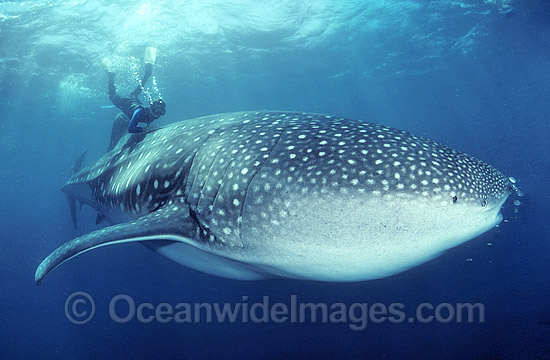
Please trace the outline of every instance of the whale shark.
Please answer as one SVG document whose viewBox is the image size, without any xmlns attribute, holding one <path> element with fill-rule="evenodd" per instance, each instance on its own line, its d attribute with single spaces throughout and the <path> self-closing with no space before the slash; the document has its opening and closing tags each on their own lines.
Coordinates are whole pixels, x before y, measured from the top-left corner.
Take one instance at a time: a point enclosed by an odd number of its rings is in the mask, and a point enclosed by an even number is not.
<svg viewBox="0 0 550 360">
<path fill-rule="evenodd" d="M 427 262 L 448 250 L 474 238 L 496 226 L 502 219 L 501 208 L 513 189 L 511 181 L 499 171 L 482 161 L 429 139 L 376 123 L 318 114 L 274 111 L 222 113 L 183 121 L 151 132 L 125 135 L 114 148 L 94 163 L 74 173 L 62 189 L 70 198 L 92 207 L 110 226 L 88 233 L 60 246 L 42 261 L 36 271 L 35 280 L 38 285 L 47 274 L 67 260 L 98 247 L 129 242 L 139 242 L 174 262 L 208 274 L 232 279 L 249 280 L 284 278 L 323 281 L 362 281 L 387 277 Z"/>
</svg>

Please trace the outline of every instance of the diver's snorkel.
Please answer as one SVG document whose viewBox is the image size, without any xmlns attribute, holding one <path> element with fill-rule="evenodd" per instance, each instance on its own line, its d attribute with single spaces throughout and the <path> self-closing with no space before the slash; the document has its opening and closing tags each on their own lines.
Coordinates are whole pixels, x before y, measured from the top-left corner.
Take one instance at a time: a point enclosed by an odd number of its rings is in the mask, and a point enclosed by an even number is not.
<svg viewBox="0 0 550 360">
<path fill-rule="evenodd" d="M 165 102 L 161 99 L 157 99 L 151 103 L 149 110 L 149 115 L 150 121 L 149 123 L 158 118 L 166 113 L 165 104 Z"/>
</svg>

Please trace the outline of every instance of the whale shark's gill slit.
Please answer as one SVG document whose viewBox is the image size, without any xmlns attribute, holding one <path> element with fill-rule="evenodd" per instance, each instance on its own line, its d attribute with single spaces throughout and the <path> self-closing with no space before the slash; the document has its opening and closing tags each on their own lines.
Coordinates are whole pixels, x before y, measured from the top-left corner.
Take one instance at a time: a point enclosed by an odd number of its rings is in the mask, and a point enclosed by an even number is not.
<svg viewBox="0 0 550 360">
<path fill-rule="evenodd" d="M 222 152 L 220 147 L 217 151 L 215 156 L 208 169 L 207 174 L 204 181 L 202 182 L 197 201 L 197 206 L 199 206 L 201 200 L 205 193 L 205 188 L 209 180 L 213 177 L 212 172 L 213 169 L 216 169 L 215 165 L 218 160 L 219 162 L 219 157 Z M 228 169 L 232 165 L 233 160 L 227 162 L 227 166 L 226 166 L 220 179 L 224 179 Z M 222 185 L 219 183 L 215 190 L 214 201 L 211 203 L 214 204 L 217 197 L 220 189 Z M 227 142 L 230 143 L 236 137 L 241 134 L 237 131 L 232 134 L 229 138 Z M 223 133 L 219 135 L 223 137 Z M 211 211 L 207 210 L 207 214 Z"/>
<path fill-rule="evenodd" d="M 175 183 L 180 185 L 177 192 L 171 196 L 175 197 L 184 197 L 183 190 L 185 188 L 188 177 L 188 173 L 185 173 L 185 168 L 188 164 L 188 162 L 184 161 L 183 162 L 181 166 L 178 170 L 175 177 Z M 192 161 L 192 158 L 189 160 Z"/>
<path fill-rule="evenodd" d="M 173 168 L 176 169 L 174 177 L 170 179 L 166 179 L 165 182 L 169 182 L 169 186 L 164 188 L 167 191 L 161 192 L 167 196 L 178 196 L 174 194 L 174 190 L 181 188 L 185 186 L 184 182 L 187 178 L 187 174 L 185 174 L 184 170 L 188 163 L 184 158 L 179 165 Z M 189 160 L 191 161 L 195 158 L 193 157 Z"/>
<path fill-rule="evenodd" d="M 162 200 L 158 202 L 153 204 L 153 205 L 154 206 L 149 209 L 149 213 L 152 213 L 158 210 L 164 206 L 166 202 L 166 200 Z"/>
<path fill-rule="evenodd" d="M 249 193 L 249 187 L 253 182 L 255 178 L 262 168 L 263 166 L 269 159 L 274 150 L 284 136 L 285 133 L 290 126 L 286 126 L 278 133 L 281 135 L 277 137 L 275 142 L 268 153 L 268 157 L 264 159 L 258 167 L 258 171 L 255 172 L 251 177 L 245 188 L 243 200 L 240 208 L 240 212 L 239 217 L 241 220 L 238 225 L 239 225 L 239 235 L 244 245 L 242 237 L 243 215 L 247 197 Z"/>
<path fill-rule="evenodd" d="M 205 183 L 209 181 L 211 175 L 206 171 L 206 163 L 210 162 L 209 169 L 215 161 L 216 161 L 220 151 L 215 146 L 212 135 L 216 135 L 221 138 L 224 134 L 224 132 L 218 133 L 215 130 L 207 139 L 199 149 L 195 152 L 191 166 L 189 171 L 188 180 L 185 185 L 185 192 L 188 197 L 188 201 L 191 206 L 198 208 L 200 207 L 199 201 L 200 201 L 202 189 L 204 188 Z M 210 160 L 210 159 L 213 155 L 214 159 Z M 203 167 L 205 168 L 204 170 L 200 169 Z"/>
<path fill-rule="evenodd" d="M 210 219 L 210 225 L 214 233 L 219 235 L 220 240 L 233 246 L 244 246 L 241 232 L 242 208 L 248 185 L 268 157 L 269 153 L 278 141 L 279 133 L 283 128 L 279 128 L 272 118 L 264 114 L 258 116 L 256 125 L 250 126 L 246 120 L 240 125 L 239 138 L 231 141 L 223 150 L 229 166 L 220 171 L 222 177 L 217 177 L 218 183 L 215 187 L 217 191 L 214 198 L 208 198 L 213 204 Z"/>
<path fill-rule="evenodd" d="M 189 214 L 191 218 L 197 224 L 198 228 L 196 235 L 193 239 L 204 244 L 213 244 L 220 245 L 224 246 L 225 244 L 218 239 L 206 225 L 202 222 L 200 220 L 197 216 L 196 212 L 189 208 Z"/>
<path fill-rule="evenodd" d="M 185 177 L 184 181 L 181 188 L 188 200 L 189 205 L 192 205 L 192 190 L 194 183 L 198 176 L 198 169 L 197 162 L 200 162 L 201 149 L 208 145 L 208 141 L 210 140 L 210 135 L 208 135 L 205 140 L 198 149 L 192 152 L 190 160 L 185 164 L 189 163 L 189 169 Z"/>
<path fill-rule="evenodd" d="M 197 152 L 193 152 L 189 161 L 190 164 L 189 169 L 189 173 L 185 178 L 185 180 L 181 187 L 184 189 L 186 189 L 189 184 L 190 176 L 191 169 L 195 159 Z"/>
</svg>

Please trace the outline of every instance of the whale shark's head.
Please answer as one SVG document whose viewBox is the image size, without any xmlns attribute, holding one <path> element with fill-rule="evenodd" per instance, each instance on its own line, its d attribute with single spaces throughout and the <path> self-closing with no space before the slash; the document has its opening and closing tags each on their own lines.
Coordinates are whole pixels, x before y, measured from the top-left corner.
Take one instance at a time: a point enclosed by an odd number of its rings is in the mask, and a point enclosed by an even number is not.
<svg viewBox="0 0 550 360">
<path fill-rule="evenodd" d="M 260 247 L 273 257 L 268 262 L 278 263 L 281 275 L 331 280 L 355 280 L 387 276 L 426 261 L 446 250 L 475 237 L 501 222 L 500 208 L 510 193 L 510 182 L 501 172 L 479 160 L 433 141 L 382 125 L 322 116 L 309 116 L 307 120 L 278 115 L 270 121 L 277 127 L 281 118 L 289 122 L 266 160 L 250 180 L 245 198 L 234 198 L 243 203 L 240 230 L 244 246 L 250 248 Z M 261 153 L 265 142 L 251 143 L 246 146 L 248 153 Z M 235 168 L 250 168 L 244 157 L 235 156 Z M 227 179 L 227 189 L 242 180 Z M 260 128 L 269 134 L 270 125 L 266 124 Z M 220 223 L 224 221 L 223 216 L 217 216 Z M 230 203 L 232 193 L 228 191 Z"/>
</svg>

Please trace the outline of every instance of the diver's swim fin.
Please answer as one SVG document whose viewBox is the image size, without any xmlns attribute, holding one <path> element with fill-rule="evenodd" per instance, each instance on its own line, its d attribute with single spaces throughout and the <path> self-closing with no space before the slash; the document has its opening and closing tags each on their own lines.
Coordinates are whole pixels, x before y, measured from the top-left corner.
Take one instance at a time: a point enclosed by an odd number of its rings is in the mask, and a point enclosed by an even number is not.
<svg viewBox="0 0 550 360">
<path fill-rule="evenodd" d="M 102 61 L 102 68 L 109 73 L 113 72 L 111 71 L 112 63 L 109 58 L 103 58 Z"/>
<path fill-rule="evenodd" d="M 144 58 L 144 62 L 147 64 L 151 64 L 154 65 L 155 63 L 157 53 L 157 49 L 154 47 L 147 47 L 145 50 Z"/>
</svg>

